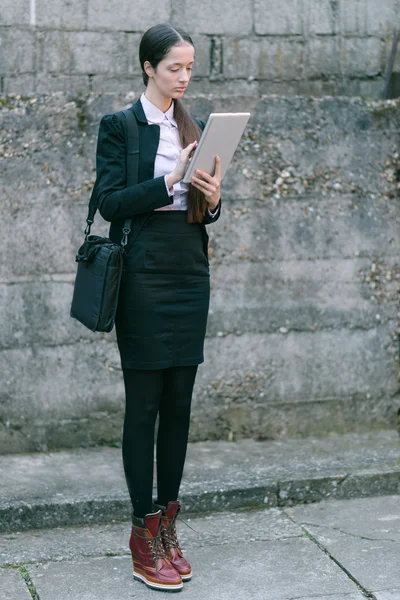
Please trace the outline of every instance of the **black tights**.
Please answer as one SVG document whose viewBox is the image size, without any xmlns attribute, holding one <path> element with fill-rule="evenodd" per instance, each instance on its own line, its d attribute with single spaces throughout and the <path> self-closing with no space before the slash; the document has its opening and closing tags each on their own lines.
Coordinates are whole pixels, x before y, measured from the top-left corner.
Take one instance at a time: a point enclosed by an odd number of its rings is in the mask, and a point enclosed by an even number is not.
<svg viewBox="0 0 400 600">
<path fill-rule="evenodd" d="M 134 515 L 141 518 L 152 511 L 152 500 L 155 424 L 159 413 L 159 422 L 156 453 L 157 463 L 157 503 L 164 505 L 177 499 L 185 461 L 189 428 L 192 393 L 198 365 L 154 370 L 123 369 L 126 397 L 126 407 L 123 434 L 122 451 L 125 475 L 133 507 Z"/>
</svg>

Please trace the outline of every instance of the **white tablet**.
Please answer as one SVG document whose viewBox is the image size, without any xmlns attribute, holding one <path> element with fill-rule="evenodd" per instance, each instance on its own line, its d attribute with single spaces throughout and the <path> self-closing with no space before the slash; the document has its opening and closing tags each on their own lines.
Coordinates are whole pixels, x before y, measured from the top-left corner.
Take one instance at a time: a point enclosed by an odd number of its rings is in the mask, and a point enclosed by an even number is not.
<svg viewBox="0 0 400 600">
<path fill-rule="evenodd" d="M 250 116 L 250 113 L 211 113 L 209 117 L 196 149 L 191 159 L 183 178 L 183 182 L 190 183 L 196 169 L 200 169 L 210 174 L 214 175 L 215 161 L 216 154 L 221 158 L 221 181 L 222 181 L 242 136 Z"/>
</svg>

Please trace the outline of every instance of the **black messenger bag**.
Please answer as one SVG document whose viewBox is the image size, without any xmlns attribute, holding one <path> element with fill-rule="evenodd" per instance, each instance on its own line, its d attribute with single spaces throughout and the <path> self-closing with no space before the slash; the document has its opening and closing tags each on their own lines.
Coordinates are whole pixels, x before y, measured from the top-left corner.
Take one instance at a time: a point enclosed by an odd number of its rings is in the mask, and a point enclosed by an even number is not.
<svg viewBox="0 0 400 600">
<path fill-rule="evenodd" d="M 125 249 L 131 229 L 132 219 L 126 219 L 123 226 L 121 243 L 117 244 L 108 238 L 89 234 L 97 208 L 97 193 L 95 184 L 90 198 L 84 244 L 79 249 L 76 258 L 78 264 L 71 307 L 70 316 L 76 319 L 92 331 L 110 332 L 114 325 L 118 302 L 119 291 L 124 267 Z M 127 187 L 131 186 L 138 182 L 139 139 L 137 122 L 131 110 L 123 110 L 117 115 L 123 114 L 126 145 L 126 161 Z M 135 237 L 140 233 L 140 228 Z"/>
</svg>

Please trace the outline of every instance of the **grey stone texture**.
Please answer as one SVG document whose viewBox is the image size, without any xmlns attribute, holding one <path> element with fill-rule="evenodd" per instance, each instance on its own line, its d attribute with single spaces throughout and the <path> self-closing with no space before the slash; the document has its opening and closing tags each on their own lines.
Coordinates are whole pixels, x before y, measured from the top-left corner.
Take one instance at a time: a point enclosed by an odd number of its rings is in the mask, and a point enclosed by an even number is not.
<svg viewBox="0 0 400 600">
<path fill-rule="evenodd" d="M 255 32 L 259 35 L 301 35 L 304 31 L 304 21 L 303 0 L 287 0 L 284 2 L 276 2 L 276 0 L 255 0 L 254 11 L 254 20 Z"/>
<path fill-rule="evenodd" d="M 206 342 L 206 362 L 200 366 L 194 394 L 190 440 L 322 435 L 328 432 L 364 431 L 370 428 L 394 428 L 400 406 L 398 390 L 399 364 L 398 356 L 400 252 L 398 195 L 400 106 L 396 101 L 378 102 L 341 98 L 262 97 L 197 95 L 188 99 L 187 106 L 194 116 L 205 119 L 213 111 L 251 110 L 252 117 L 222 187 L 223 216 L 209 228 L 212 292 Z M 74 258 L 82 239 L 90 190 L 95 176 L 95 147 L 100 116 L 130 105 L 144 87 L 138 85 L 136 94 L 91 94 L 74 98 L 61 93 L 31 98 L 3 96 L 0 129 L 1 194 L 0 287 L 2 334 L 0 341 L 0 452 L 22 452 L 119 441 L 124 407 L 123 381 L 114 334 L 93 334 L 68 316 L 76 270 Z M 105 235 L 109 227 L 98 215 L 94 230 Z"/>
<path fill-rule="evenodd" d="M 151 2 L 144 0 L 137 0 L 133 3 L 129 0 L 120 0 L 117 5 L 107 2 L 98 2 L 98 0 L 86 0 L 88 15 L 88 29 L 110 29 L 122 31 L 144 31 L 148 28 L 157 23 L 167 22 L 170 20 L 173 0 L 166 0 Z"/>
<path fill-rule="evenodd" d="M 32 597 L 26 584 L 19 570 L 15 568 L 11 569 L 6 569 L 2 568 L 0 572 L 0 591 L 1 597 L 5 600 L 31 600 Z"/>
<path fill-rule="evenodd" d="M 398 556 L 400 547 L 399 512 L 400 498 L 395 496 L 386 498 L 372 498 L 366 506 L 362 500 L 353 500 L 347 504 L 346 514 L 339 515 L 340 503 L 332 504 L 328 508 L 324 503 L 313 511 L 304 506 L 289 508 L 287 512 L 296 522 L 301 524 L 324 548 L 352 573 L 356 580 L 362 582 L 364 588 L 374 593 L 379 591 L 381 595 L 377 594 L 377 598 L 391 598 L 390 588 L 395 588 L 400 598 L 400 572 L 395 563 L 387 559 L 389 555 Z"/>
<path fill-rule="evenodd" d="M 216 513 L 212 511 L 198 516 L 184 514 L 183 519 L 191 529 L 178 520 L 177 529 L 182 548 L 194 571 L 193 580 L 184 585 L 181 596 L 201 600 L 219 598 L 223 600 L 239 599 L 310 600 L 398 600 L 400 593 L 398 578 L 398 541 L 399 496 L 348 500 L 327 500 L 304 506 Z M 132 563 L 128 545 L 130 530 L 130 522 L 119 523 L 111 519 L 100 526 L 89 522 L 81 527 L 61 527 L 45 530 L 21 531 L 0 535 L 0 593 L 5 591 L 10 600 L 28 598 L 19 586 L 19 571 L 23 570 L 29 581 L 31 592 L 42 600 L 97 600 L 100 596 L 112 599 L 129 598 L 146 599 L 153 593 L 132 578 Z"/>
<path fill-rule="evenodd" d="M 87 25 L 87 20 L 88 0 L 35 0 L 35 5 L 36 23 L 40 28 L 63 29 L 86 29 Z"/>
<path fill-rule="evenodd" d="M 189 444 L 180 494 L 183 509 L 188 512 L 211 512 L 259 507 L 291 506 L 300 503 L 318 502 L 328 498 L 358 498 L 377 495 L 382 496 L 400 493 L 400 444 L 397 431 L 380 431 L 375 433 L 333 435 L 300 439 L 256 440 L 241 440 L 237 442 L 198 442 Z M 113 519 L 121 520 L 130 519 L 131 505 L 124 478 L 121 448 L 94 448 L 46 453 L 0 455 L 0 531 L 11 532 L 35 528 L 108 522 Z"/>
<path fill-rule="evenodd" d="M 157 0 L 153 2 L 120 0 L 117 5 L 97 0 L 43 0 L 32 2 L 25 0 L 4 0 L 0 9 L 0 90 L 5 93 L 42 94 L 60 91 L 82 95 L 90 91 L 109 92 L 115 90 L 120 93 L 135 90 L 135 76 L 140 75 L 138 52 L 140 38 L 147 29 L 156 23 L 167 22 L 192 34 L 197 51 L 192 89 L 193 93 L 231 94 L 233 89 L 238 93 L 253 96 L 256 82 L 258 92 L 263 93 L 361 96 L 378 99 L 382 96 L 385 72 L 400 6 L 399 0 L 287 0 L 235 0 L 216 2 L 204 0 L 200 6 L 196 0 Z M 400 52 L 394 66 L 394 77 L 400 77 Z"/>
</svg>

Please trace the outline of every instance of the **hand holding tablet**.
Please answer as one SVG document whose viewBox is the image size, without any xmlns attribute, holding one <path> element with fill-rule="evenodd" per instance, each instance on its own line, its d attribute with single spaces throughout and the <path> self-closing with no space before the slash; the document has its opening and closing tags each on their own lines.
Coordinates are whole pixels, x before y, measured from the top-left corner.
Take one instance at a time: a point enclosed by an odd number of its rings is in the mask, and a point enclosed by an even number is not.
<svg viewBox="0 0 400 600">
<path fill-rule="evenodd" d="M 192 177 L 191 184 L 203 193 L 208 204 L 208 208 L 213 212 L 216 208 L 220 199 L 221 169 L 221 163 L 219 155 L 215 156 L 215 167 L 213 175 L 199 169 L 196 169 L 195 173 Z"/>
<path fill-rule="evenodd" d="M 211 113 L 203 133 L 191 159 L 187 169 L 183 178 L 183 182 L 188 183 L 192 183 L 192 177 L 196 175 L 196 170 L 199 169 L 213 176 L 215 169 L 215 157 L 219 155 L 221 163 L 221 181 L 222 181 L 242 136 L 250 116 L 250 113 Z"/>
</svg>

